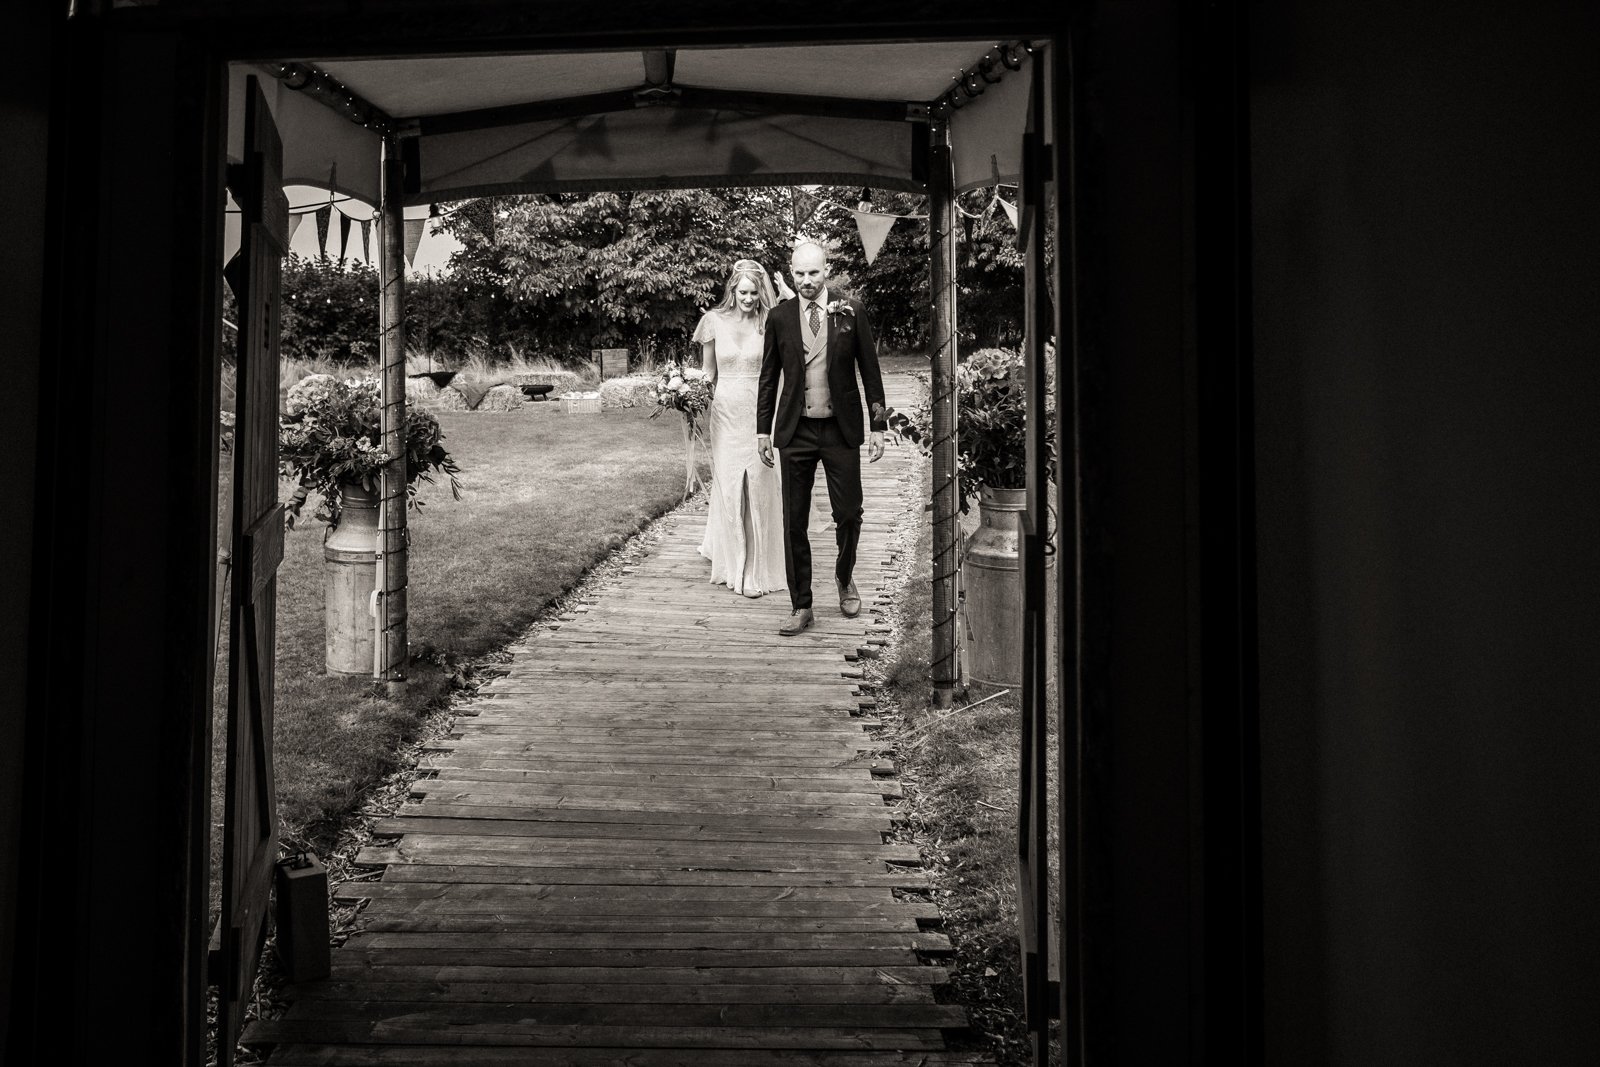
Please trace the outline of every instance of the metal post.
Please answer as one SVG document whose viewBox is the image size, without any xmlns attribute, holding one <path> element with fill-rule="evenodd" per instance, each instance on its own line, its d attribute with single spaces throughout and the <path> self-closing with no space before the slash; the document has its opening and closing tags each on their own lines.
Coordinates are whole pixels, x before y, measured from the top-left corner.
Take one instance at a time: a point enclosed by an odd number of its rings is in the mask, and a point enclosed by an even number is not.
<svg viewBox="0 0 1600 1067">
<path fill-rule="evenodd" d="M 930 285 L 933 304 L 931 350 L 933 519 L 932 568 L 933 572 L 931 676 L 935 703 L 940 707 L 951 706 L 957 677 L 956 593 L 959 498 L 957 471 L 957 418 L 955 388 L 956 348 L 956 267 L 954 181 L 947 126 L 941 122 L 930 127 L 929 178 Z"/>
<path fill-rule="evenodd" d="M 391 691 L 404 688 L 408 658 L 407 613 L 407 525 L 405 462 L 406 394 L 405 388 L 403 188 L 404 168 L 397 137 L 392 134 L 385 137 L 379 226 L 381 253 L 380 343 L 382 407 L 382 447 L 393 459 L 382 468 L 380 546 L 382 560 L 378 607 L 381 622 L 379 663 L 380 675 Z"/>
</svg>

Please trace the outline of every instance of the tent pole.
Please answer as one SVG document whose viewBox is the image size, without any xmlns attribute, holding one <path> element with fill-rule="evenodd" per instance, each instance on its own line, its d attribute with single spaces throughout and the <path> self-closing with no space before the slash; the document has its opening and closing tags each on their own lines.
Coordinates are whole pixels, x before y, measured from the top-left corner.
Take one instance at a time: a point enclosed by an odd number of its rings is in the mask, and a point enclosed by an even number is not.
<svg viewBox="0 0 1600 1067">
<path fill-rule="evenodd" d="M 933 306 L 930 346 L 932 409 L 933 544 L 932 633 L 931 673 L 935 705 L 942 708 L 952 705 L 958 675 L 956 581 L 959 565 L 957 554 L 959 487 L 957 476 L 957 425 L 955 387 L 956 349 L 956 319 L 955 210 L 952 160 L 945 122 L 931 124 L 928 181 L 929 210 L 930 284 Z"/>
<path fill-rule="evenodd" d="M 381 433 L 383 450 L 393 458 L 382 469 L 380 548 L 384 562 L 378 607 L 382 624 L 380 662 L 381 676 L 391 693 L 404 690 L 408 657 L 407 566 L 407 525 L 405 451 L 406 400 L 404 314 L 403 163 L 396 135 L 385 135 L 380 216 L 380 343 L 382 412 Z"/>
</svg>

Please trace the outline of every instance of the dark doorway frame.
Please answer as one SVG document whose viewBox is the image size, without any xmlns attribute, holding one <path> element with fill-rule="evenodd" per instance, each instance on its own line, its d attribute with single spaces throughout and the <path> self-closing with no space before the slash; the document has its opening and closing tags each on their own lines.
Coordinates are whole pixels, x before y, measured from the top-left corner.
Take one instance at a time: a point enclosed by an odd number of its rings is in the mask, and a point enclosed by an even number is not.
<svg viewBox="0 0 1600 1067">
<path fill-rule="evenodd" d="M 1072 381 L 1084 418 L 1072 428 L 1080 476 L 1061 482 L 1082 536 L 1067 565 L 1082 578 L 1063 606 L 1062 640 L 1079 639 L 1065 683 L 1063 854 L 1062 995 L 1067 1063 L 1137 1062 L 1141 1028 L 1172 1026 L 1188 1063 L 1259 1061 L 1259 821 L 1256 778 L 1248 235 L 1242 13 L 1238 4 L 1152 3 L 1132 12 L 1090 2 L 1048 18 L 945 1 L 885 0 L 864 22 L 859 5 L 813 4 L 805 17 L 718 0 L 687 12 L 641 0 L 581 12 L 507 2 L 368 4 L 335 9 L 305 0 L 217 5 L 182 0 L 137 9 L 83 3 L 38 43 L 52 52 L 51 135 L 38 478 L 17 944 L 8 1048 L 14 1062 L 97 1061 L 138 1049 L 153 1062 L 203 1064 L 206 885 L 212 668 L 198 651 L 209 647 L 213 597 L 225 62 L 284 56 L 602 50 L 740 43 L 972 37 L 1070 39 L 1076 94 L 1058 88 L 1054 171 L 1073 204 L 1054 227 L 1072 300 L 1058 302 L 1058 381 Z M 1176 909 L 1183 931 L 1160 960 L 1141 960 L 1121 929 Z M 1130 569 L 1150 559 L 1150 582 L 1182 587 L 1155 622 L 1130 621 Z M 1187 690 L 1161 726 L 1158 693 L 1133 684 L 1131 662 L 1150 652 Z M 1118 282 L 1153 269 L 1182 279 L 1181 295 L 1119 296 Z M 1154 456 L 1182 459 L 1182 476 L 1140 490 L 1129 479 Z M 1174 764 L 1127 745 L 1129 724 L 1157 723 Z M 1168 196 L 1181 205 L 1176 228 L 1126 210 L 1140 196 L 1166 214 Z M 1140 988 L 1138 967 L 1170 971 L 1173 997 Z M 1168 325 L 1171 344 L 1151 348 L 1139 317 Z M 1142 892 L 1129 875 L 1153 869 L 1166 876 Z M 1135 83 L 1152 69 L 1169 76 L 1157 85 Z M 132 960 L 147 979 L 130 992 Z"/>
</svg>

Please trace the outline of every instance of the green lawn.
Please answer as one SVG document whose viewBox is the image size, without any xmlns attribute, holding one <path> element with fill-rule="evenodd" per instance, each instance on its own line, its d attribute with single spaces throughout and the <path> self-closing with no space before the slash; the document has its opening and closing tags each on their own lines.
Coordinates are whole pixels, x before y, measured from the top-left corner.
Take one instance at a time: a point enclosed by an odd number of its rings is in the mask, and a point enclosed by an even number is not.
<svg viewBox="0 0 1600 1067">
<path fill-rule="evenodd" d="M 288 536 L 279 578 L 275 747 L 279 816 L 284 835 L 325 849 L 364 791 L 393 768 L 396 755 L 427 709 L 447 697 L 450 684 L 443 664 L 482 654 L 507 643 L 588 569 L 644 524 L 679 502 L 683 478 L 681 431 L 673 416 L 649 420 L 644 410 L 563 416 L 553 403 L 540 403 L 509 414 L 440 413 L 446 444 L 463 469 L 464 499 L 453 502 L 447 485 L 424 486 L 424 509 L 411 512 L 410 641 L 414 657 L 407 694 L 397 701 L 373 695 L 369 682 L 324 676 L 322 526 L 308 517 Z M 214 749 L 213 822 L 220 829 L 226 698 L 226 648 L 221 651 Z M 221 837 L 213 833 L 213 871 L 221 869 Z"/>
</svg>

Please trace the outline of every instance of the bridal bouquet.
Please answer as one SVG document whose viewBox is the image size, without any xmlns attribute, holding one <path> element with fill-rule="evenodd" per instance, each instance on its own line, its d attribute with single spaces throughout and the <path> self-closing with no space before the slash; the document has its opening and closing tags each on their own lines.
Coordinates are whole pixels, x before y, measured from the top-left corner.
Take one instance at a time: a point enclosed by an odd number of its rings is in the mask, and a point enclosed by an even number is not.
<svg viewBox="0 0 1600 1067">
<path fill-rule="evenodd" d="M 683 417 L 685 449 L 685 498 L 703 486 L 697 455 L 697 446 L 704 443 L 703 416 L 709 408 L 713 393 L 712 385 L 702 369 L 669 361 L 659 372 L 655 385 L 655 400 L 658 408 L 649 416 L 653 419 L 668 409 L 680 412 Z"/>
<path fill-rule="evenodd" d="M 695 367 L 686 367 L 676 362 L 669 362 L 660 370 L 655 385 L 655 401 L 658 406 L 652 418 L 669 409 L 680 411 L 689 424 L 696 424 L 709 407 L 712 396 L 712 387 L 703 370 Z"/>
</svg>

